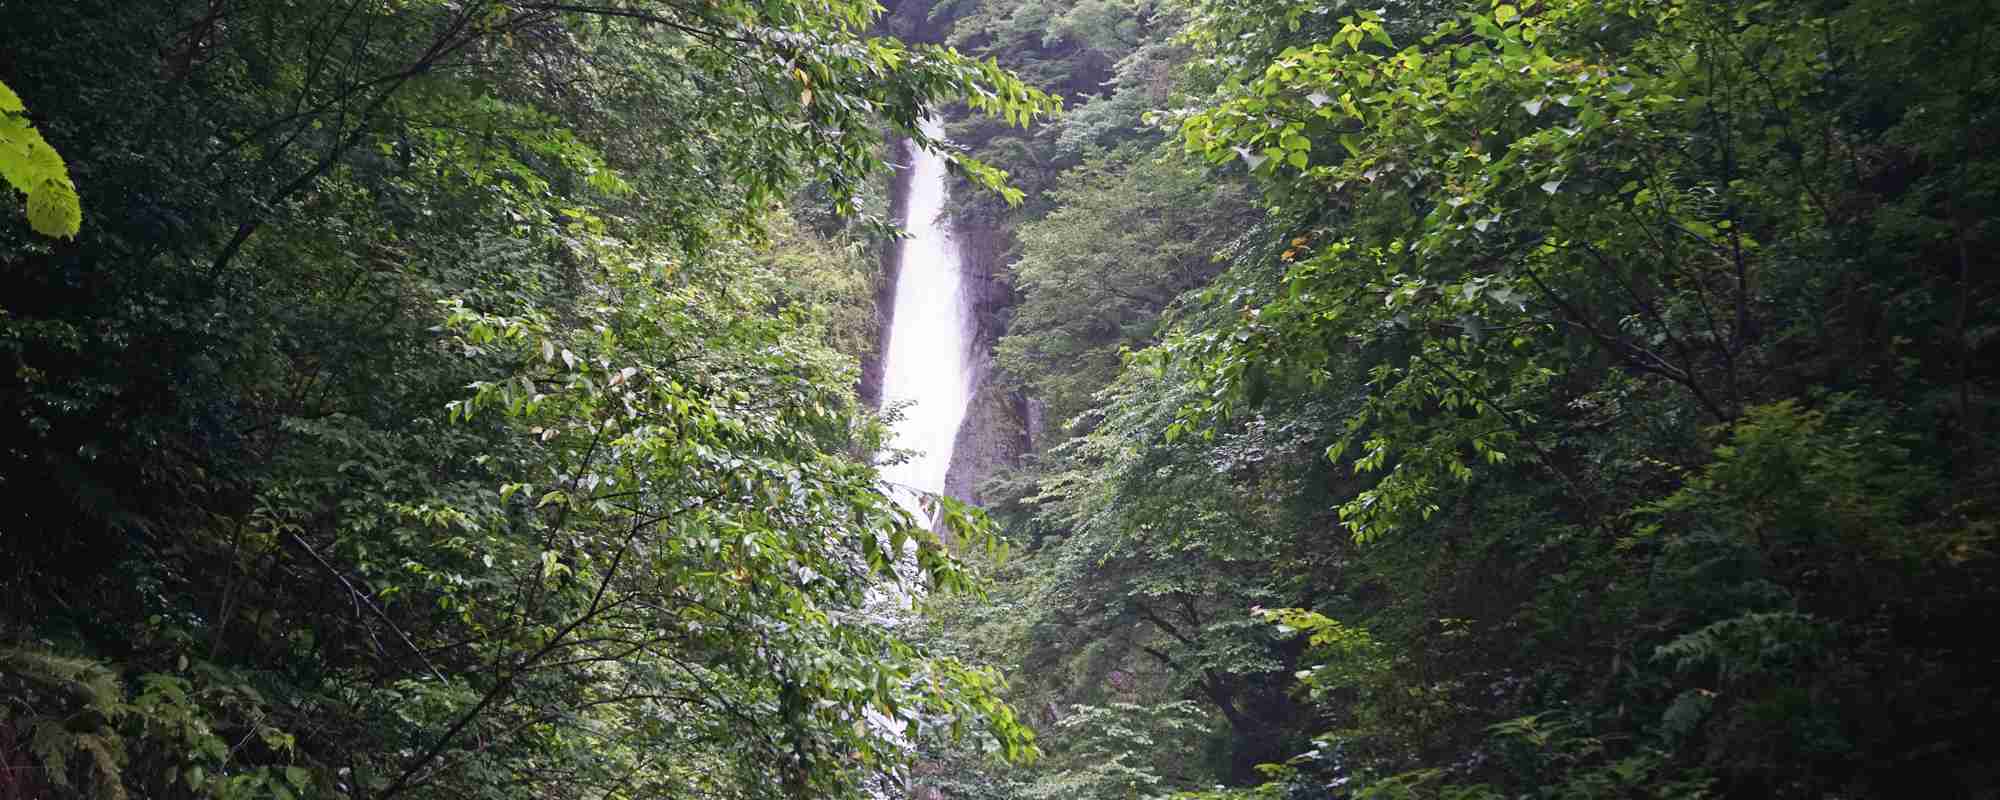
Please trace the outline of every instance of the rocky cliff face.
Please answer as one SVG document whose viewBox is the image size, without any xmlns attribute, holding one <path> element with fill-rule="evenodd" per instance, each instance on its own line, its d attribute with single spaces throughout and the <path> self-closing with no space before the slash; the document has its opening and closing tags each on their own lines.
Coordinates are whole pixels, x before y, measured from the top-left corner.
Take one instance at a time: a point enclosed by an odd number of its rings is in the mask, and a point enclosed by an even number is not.
<svg viewBox="0 0 2000 800">
<path fill-rule="evenodd" d="M 946 476 L 946 492 L 957 498 L 977 505 L 984 502 L 978 490 L 980 482 L 1000 468 L 1019 464 L 1021 458 L 1033 450 L 1039 421 L 1030 398 L 998 382 L 991 353 L 998 338 L 1004 333 L 1016 299 L 1002 257 L 1009 249 L 1009 234 L 1001 228 L 963 225 L 955 233 L 960 244 L 962 266 L 975 313 L 975 330 L 970 338 L 974 351 L 974 391 L 955 443 L 954 455 Z"/>
<path fill-rule="evenodd" d="M 1032 401 L 986 378 L 985 367 L 990 367 L 990 358 L 981 365 L 980 378 L 957 438 L 953 457 L 946 479 L 946 491 L 954 497 L 975 504 L 983 504 L 986 500 L 979 491 L 979 483 L 999 468 L 1018 465 L 1022 456 L 1033 449 Z"/>
<path fill-rule="evenodd" d="M 949 28 L 948 20 L 935 20 L 931 18 L 933 11 L 933 0 L 885 0 L 883 14 L 877 19 L 876 28 L 878 32 L 898 37 L 906 41 L 940 43 Z"/>
</svg>

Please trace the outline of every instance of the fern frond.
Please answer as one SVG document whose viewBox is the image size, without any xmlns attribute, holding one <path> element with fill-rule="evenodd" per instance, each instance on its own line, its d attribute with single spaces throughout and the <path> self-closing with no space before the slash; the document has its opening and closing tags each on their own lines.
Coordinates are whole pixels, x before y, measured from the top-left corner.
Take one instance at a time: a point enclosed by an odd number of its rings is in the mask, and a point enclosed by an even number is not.
<svg viewBox="0 0 2000 800">
<path fill-rule="evenodd" d="M 94 800 L 127 800 L 127 794 L 122 779 L 122 770 L 125 760 L 125 753 L 122 739 L 113 734 L 85 733 L 73 736 L 74 749 L 88 756 Z"/>
<path fill-rule="evenodd" d="M 99 662 L 86 658 L 60 655 L 46 651 L 15 648 L 0 649 L 0 675 L 10 674 L 81 698 L 87 706 L 112 719 L 121 716 L 125 710 L 123 686 L 114 672 Z"/>
<path fill-rule="evenodd" d="M 1684 672 L 1713 665 L 1725 683 L 1756 673 L 1783 669 L 1810 659 L 1831 636 L 1832 628 L 1811 615 L 1788 611 L 1750 613 L 1713 623 L 1656 648 L 1653 658 L 1659 661 L 1672 661 L 1677 670 Z"/>
</svg>

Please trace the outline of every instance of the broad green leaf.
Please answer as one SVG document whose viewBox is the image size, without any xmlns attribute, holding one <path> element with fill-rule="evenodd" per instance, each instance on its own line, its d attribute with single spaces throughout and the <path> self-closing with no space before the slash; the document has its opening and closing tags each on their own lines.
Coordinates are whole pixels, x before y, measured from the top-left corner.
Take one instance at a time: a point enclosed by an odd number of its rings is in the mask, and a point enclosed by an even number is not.
<svg viewBox="0 0 2000 800">
<path fill-rule="evenodd" d="M 27 215 L 31 227 L 37 232 L 49 237 L 72 238 L 79 232 L 81 218 L 80 202 L 76 193 L 67 183 L 48 178 L 28 196 Z"/>
</svg>

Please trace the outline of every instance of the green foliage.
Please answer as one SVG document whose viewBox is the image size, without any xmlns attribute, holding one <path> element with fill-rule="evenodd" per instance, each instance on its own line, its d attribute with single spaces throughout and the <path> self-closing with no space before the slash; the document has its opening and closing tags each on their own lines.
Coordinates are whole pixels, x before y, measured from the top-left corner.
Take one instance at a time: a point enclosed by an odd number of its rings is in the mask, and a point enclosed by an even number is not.
<svg viewBox="0 0 2000 800">
<path fill-rule="evenodd" d="M 10 27 L 6 82 L 36 100 L 40 134 L 63 151 L 93 210 L 93 235 L 68 245 L 0 231 L 4 424 L 0 493 L 14 513 L 0 542 L 0 630 L 15 651 L 79 659 L 117 691 L 95 700 L 9 665 L 0 762 L 56 775 L 27 796 L 631 797 L 855 797 L 909 773 L 917 731 L 1025 763 L 1036 750 L 992 669 L 925 650 L 885 623 L 878 592 L 930 597 L 978 592 L 982 577 L 883 495 L 869 459 L 886 435 L 852 392 L 874 325 L 865 253 L 879 231 L 862 213 L 887 161 L 883 130 L 910 132 L 950 102 L 1023 125 L 1059 104 L 989 61 L 866 34 L 877 7 L 866 3 L 327 3 L 84 3 Z M 1000 550 L 983 516 L 957 505 L 947 515 L 959 542 Z M 999 170 L 958 155 L 960 171 L 1003 191 Z"/>
<path fill-rule="evenodd" d="M 787 217 L 781 217 L 771 222 L 771 241 L 758 255 L 757 261 L 776 275 L 757 281 L 775 286 L 774 306 L 796 315 L 839 353 L 858 359 L 870 354 L 875 348 L 877 311 L 872 293 L 873 268 L 866 243 L 860 237 L 844 234 L 834 238 L 820 238 Z"/>
<path fill-rule="evenodd" d="M 1249 174 L 1261 221 L 1242 220 L 1201 194 L 1149 194 L 1088 162 L 1057 179 L 1054 206 L 1019 223 L 1021 305 L 1001 354 L 1011 375 L 1080 422 L 1026 467 L 993 484 L 1009 526 L 1032 541 L 1014 625 L 974 627 L 967 636 L 998 635 L 1049 698 L 1100 691 L 1105 676 L 1148 663 L 1165 674 L 1135 686 L 1146 699 L 1199 699 L 1230 723 L 1231 757 L 1200 797 L 1809 797 L 1885 795 L 1942 775 L 1960 794 L 1992 791 L 1991 748 L 1944 729 L 1995 714 L 1982 612 L 1994 589 L 1995 381 L 1989 264 L 2000 199 L 1986 139 L 1999 86 L 1983 57 L 2000 20 L 1985 3 L 1428 2 L 1369 7 L 1283 2 L 1188 3 L 1173 12 L 1182 69 L 1167 89 L 1085 102 L 1035 154 L 1066 168 L 1059 142 L 1081 143 L 1151 110 L 1219 183 Z M 1087 246 L 1131 228 L 1145 253 L 1155 218 L 1190 221 L 1182 240 L 1222 254 L 1227 268 L 1168 303 L 1121 305 L 1090 292 L 1111 258 Z M 993 3 L 977 19 L 990 36 L 1017 36 L 1069 5 Z M 1153 287 L 1167 259 L 1147 258 L 1115 286 Z"/>
<path fill-rule="evenodd" d="M 27 110 L 18 95 L 4 83 L 0 83 L 0 176 L 15 189 L 26 195 L 27 218 L 33 230 L 47 237 L 74 238 L 80 228 L 81 218 L 80 202 L 64 161 L 29 121 Z"/>
<path fill-rule="evenodd" d="M 40 762 L 45 780 L 57 788 L 75 788 L 74 774 L 86 774 L 89 796 L 118 800 L 127 797 L 121 775 L 126 759 L 122 738 L 105 729 L 131 711 L 115 675 L 93 661 L 36 651 L 0 650 L 0 663 L 6 666 L 5 674 L 21 684 L 9 688 L 22 694 L 29 713 L 22 714 L 10 707 L 0 722 L 27 736 L 26 749 Z M 58 715 L 46 715 L 35 712 L 36 689 L 50 692 L 75 709 L 75 725 Z M 82 763 L 73 770 L 69 759 L 80 756 Z"/>
<path fill-rule="evenodd" d="M 998 795 L 1030 799 L 1151 797 L 1200 783 L 1200 766 L 1185 757 L 1212 733 L 1213 718 L 1192 702 L 1178 701 L 1156 705 L 1115 702 L 1105 706 L 1074 705 L 1045 729 L 1049 758 L 1032 772 L 1008 775 Z M 954 797 L 978 796 L 977 791 L 961 782 L 940 781 L 930 784 Z"/>
<path fill-rule="evenodd" d="M 1057 780 L 1044 780 L 1024 794 L 1029 797 L 1105 797 L 1158 794 L 1163 790 L 1196 783 L 1200 776 L 1192 771 L 1185 754 L 1197 749 L 1212 725 L 1211 717 L 1193 702 L 1181 701 L 1154 706 L 1118 702 L 1108 707 L 1076 706 L 1054 726 L 1067 746 L 1056 756 L 1073 766 L 1056 772 Z"/>
<path fill-rule="evenodd" d="M 1282 283 L 1235 336 L 1189 339 L 1174 348 L 1237 388 L 1266 367 L 1301 385 L 1364 380 L 1368 401 L 1348 420 L 1352 434 L 1331 453 L 1384 478 L 1341 508 L 1350 530 L 1365 538 L 1424 518 L 1445 481 L 1464 481 L 1475 467 L 1515 456 L 1548 461 L 1547 445 L 1522 438 L 1538 422 L 1531 401 L 1581 356 L 1676 385 L 1710 421 L 1737 419 L 1759 375 L 1757 344 L 1773 311 L 1756 287 L 1804 259 L 1838 257 L 1828 236 L 1838 153 L 1797 151 L 1797 131 L 1839 124 L 1825 109 L 1805 104 L 1825 67 L 1816 65 L 1823 31 L 1865 39 L 1875 20 L 1856 11 L 1805 20 L 1764 6 L 1533 4 L 1467 8 L 1411 42 L 1390 37 L 1380 14 L 1356 11 L 1327 40 L 1286 48 L 1213 107 L 1183 121 L 1185 144 L 1215 163 L 1241 159 L 1282 198 L 1294 196 L 1327 216 L 1298 235 Z M 1241 394 L 1194 405 L 1190 415 L 1227 414 Z M 1347 348 L 1359 348 L 1363 359 L 1346 372 L 1333 369 Z"/>
<path fill-rule="evenodd" d="M 1202 284 L 1219 269 L 1210 256 L 1229 232 L 1228 221 L 1248 216 L 1236 188 L 1211 181 L 1168 156 L 1129 148 L 1089 159 L 1062 176 L 1063 188 L 1049 195 L 1060 206 L 1044 217 L 1020 226 L 1021 256 L 1011 267 L 1012 278 L 1022 298 L 995 349 L 995 361 L 1044 402 L 1052 420 L 1068 420 L 1091 407 L 1090 396 L 1113 380 L 1121 366 L 1122 351 L 1151 345 L 1161 315 L 1179 295 Z"/>
<path fill-rule="evenodd" d="M 1670 661 L 1681 671 L 1713 666 L 1722 685 L 1735 684 L 1746 677 L 1774 671 L 1789 671 L 1794 664 L 1823 652 L 1830 638 L 1828 631 L 1810 616 L 1792 612 L 1750 613 L 1715 623 L 1679 637 L 1656 649 L 1654 658 Z M 1677 728 L 1686 727 L 1685 716 L 1693 713 L 1678 699 L 1668 712 L 1670 724 Z"/>
<path fill-rule="evenodd" d="M 1364 630 L 1357 629 L 1313 611 L 1293 608 L 1264 610 L 1257 612 L 1265 621 L 1274 623 L 1281 635 L 1304 635 L 1310 648 L 1308 656 L 1314 662 L 1312 669 L 1299 672 L 1295 678 L 1317 697 L 1332 690 L 1362 686 L 1379 679 L 1392 665 L 1379 641 Z"/>
<path fill-rule="evenodd" d="M 2000 18 L 1977 2 L 1405 2 L 964 2 L 926 10 L 977 56 L 870 35 L 870 2 L 168 2 L 83 1 L 9 28 L 3 90 L 0 170 L 27 198 L 30 227 L 0 230 L 0 505 L 9 515 L 0 545 L 0 797 L 841 798 L 914 790 L 936 797 L 1833 797 L 1992 794 L 2000 753 L 1976 732 L 2000 713 L 1987 620 L 2000 579 L 1993 254 L 2000 195 L 1992 148 L 2000 81 L 1984 62 Z M 932 142 L 920 125 L 957 100 L 982 113 L 951 121 L 956 174 L 991 191 L 955 209 L 1018 290 L 996 356 L 1008 386 L 1072 424 L 992 487 L 1001 528 L 964 502 L 930 497 L 949 537 L 923 529 L 876 485 L 884 428 L 854 397 L 855 358 L 871 351 L 885 131 Z M 928 615 L 888 624 L 897 598 Z"/>
<path fill-rule="evenodd" d="M 37 790 L 108 800 L 128 797 L 133 788 L 154 795 L 180 788 L 195 795 L 223 800 L 256 797 L 290 798 L 310 792 L 317 778 L 314 771 L 302 766 L 248 764 L 246 756 L 260 752 L 283 757 L 294 756 L 294 736 L 270 726 L 263 696 L 237 676 L 208 663 L 183 664 L 175 673 L 148 673 L 138 677 L 139 690 L 130 692 L 103 662 L 39 649 L 0 650 L 0 687 L 6 687 L 13 702 L 0 715 L 0 728 L 14 732 L 23 754 L 32 758 L 11 769 L 4 787 L 13 796 L 34 796 Z"/>
</svg>

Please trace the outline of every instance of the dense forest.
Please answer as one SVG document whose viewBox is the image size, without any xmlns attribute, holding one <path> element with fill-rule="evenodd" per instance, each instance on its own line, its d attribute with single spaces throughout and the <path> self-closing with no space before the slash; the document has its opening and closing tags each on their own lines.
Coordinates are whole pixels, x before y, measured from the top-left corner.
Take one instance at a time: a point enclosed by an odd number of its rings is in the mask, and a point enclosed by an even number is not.
<svg viewBox="0 0 2000 800">
<path fill-rule="evenodd" d="M 2000 7 L 1985 0 L 903 0 L 886 9 L 869 0 L 0 0 L 0 692 L 0 798 L 909 798 L 936 800 L 2000 797 L 2000 459 L 2000 67 Z M 977 325 L 992 357 L 983 394 L 1008 398 L 1027 443 L 972 494 L 899 505 L 880 479 L 899 410 L 863 402 L 883 339 L 902 141 L 944 152 L 955 175 L 950 216 L 1005 290 Z"/>
</svg>

